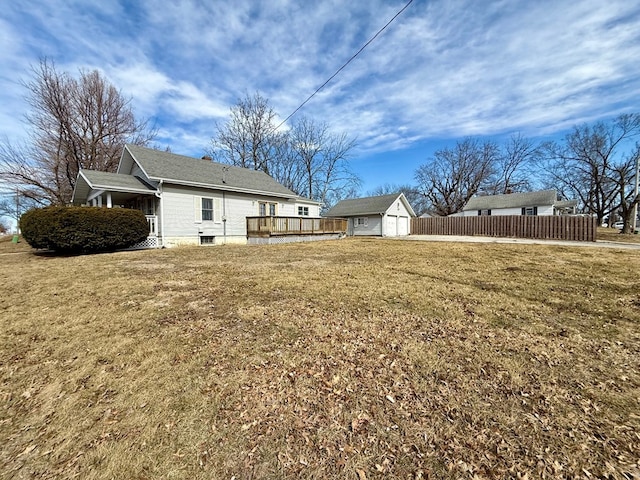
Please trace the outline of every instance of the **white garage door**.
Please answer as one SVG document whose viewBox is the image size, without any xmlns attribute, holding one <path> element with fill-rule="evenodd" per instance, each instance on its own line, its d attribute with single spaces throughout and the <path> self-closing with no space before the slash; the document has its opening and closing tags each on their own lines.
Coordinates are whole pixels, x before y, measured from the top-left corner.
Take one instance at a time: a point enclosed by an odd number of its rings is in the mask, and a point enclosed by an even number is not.
<svg viewBox="0 0 640 480">
<path fill-rule="evenodd" d="M 399 236 L 405 236 L 409 234 L 409 219 L 408 217 L 404 217 L 400 216 L 402 217 L 398 217 L 398 222 L 397 231 Z"/>
<path fill-rule="evenodd" d="M 385 234 L 387 236 L 397 236 L 397 217 L 395 216 L 388 216 L 387 219 L 387 226 Z"/>
</svg>

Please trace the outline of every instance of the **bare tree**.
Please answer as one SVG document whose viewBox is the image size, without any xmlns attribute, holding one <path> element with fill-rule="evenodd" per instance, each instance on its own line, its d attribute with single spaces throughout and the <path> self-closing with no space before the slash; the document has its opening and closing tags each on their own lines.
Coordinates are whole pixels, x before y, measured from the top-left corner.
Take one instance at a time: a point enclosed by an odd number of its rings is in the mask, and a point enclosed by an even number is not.
<svg viewBox="0 0 640 480">
<path fill-rule="evenodd" d="M 349 155 L 356 143 L 344 134 L 333 134 L 326 123 L 318 123 L 306 117 L 301 117 L 287 132 L 278 132 L 274 121 L 277 116 L 267 100 L 256 93 L 252 96 L 247 96 L 231 108 L 230 119 L 223 125 L 217 126 L 217 134 L 212 140 L 210 153 L 218 161 L 256 170 L 262 170 L 299 195 L 322 202 L 327 208 L 340 199 L 355 195 L 360 185 L 360 180 L 351 170 L 348 163 Z"/>
<path fill-rule="evenodd" d="M 306 117 L 301 117 L 299 121 L 294 124 L 289 134 L 291 148 L 294 152 L 294 160 L 301 175 L 301 183 L 297 191 L 301 195 L 319 201 L 328 206 L 349 195 L 360 186 L 360 182 L 356 175 L 352 173 L 348 165 L 348 159 L 351 151 L 355 145 L 355 141 L 348 138 L 346 134 L 334 134 L 329 131 L 329 126 L 325 123 L 317 123 Z"/>
<path fill-rule="evenodd" d="M 155 136 L 155 132 L 148 130 L 146 122 L 136 122 L 130 103 L 115 87 L 107 82 L 98 71 L 88 72 L 81 70 L 77 79 L 64 72 L 58 72 L 53 63 L 45 59 L 32 69 L 33 79 L 23 84 L 27 91 L 27 99 L 31 109 L 25 118 L 30 134 L 30 142 L 22 145 L 12 145 L 7 139 L 0 147 L 0 177 L 14 185 L 19 185 L 23 194 L 41 203 L 65 204 L 70 201 L 78 172 L 81 168 L 108 171 L 115 171 L 125 142 L 144 146 Z"/>
<path fill-rule="evenodd" d="M 278 146 L 279 140 L 275 130 L 276 113 L 270 105 L 267 99 L 263 98 L 258 92 L 252 96 L 246 95 L 244 99 L 240 99 L 230 110 L 230 118 L 226 123 L 216 126 L 217 131 L 216 135 L 212 140 L 212 147 L 210 152 L 215 159 L 221 162 L 256 170 L 262 170 L 269 174 L 272 154 L 272 150 Z"/>
<path fill-rule="evenodd" d="M 499 147 L 493 142 L 489 141 L 481 142 L 475 139 L 468 138 L 462 141 L 458 141 L 453 149 L 446 148 L 435 152 L 434 156 L 418 168 L 415 175 L 418 188 L 430 205 L 429 209 L 434 214 L 444 216 L 460 212 L 469 199 L 479 191 L 482 185 L 486 183 L 495 172 L 496 163 L 499 158 Z"/>
<path fill-rule="evenodd" d="M 592 126 L 586 124 L 574 127 L 562 142 L 550 142 L 544 145 L 544 155 L 541 160 L 541 169 L 548 177 L 547 182 L 554 185 L 569 196 L 573 196 L 579 200 L 584 211 L 595 215 L 599 224 L 603 222 L 604 218 L 620 209 L 627 194 L 625 190 L 630 183 L 628 166 L 629 156 L 624 153 L 630 141 L 640 135 L 640 114 L 624 114 L 609 122 L 598 122 Z"/>
<path fill-rule="evenodd" d="M 500 153 L 495 163 L 495 167 L 493 175 L 489 178 L 487 184 L 483 189 L 486 194 L 496 195 L 517 192 L 531 191 L 531 170 L 535 161 L 539 155 L 539 146 L 531 140 L 518 134 L 511 136 L 500 149 Z"/>
<path fill-rule="evenodd" d="M 408 184 L 393 184 L 385 183 L 374 188 L 374 189 L 367 191 L 366 196 L 378 196 L 397 193 L 403 193 L 412 207 L 417 216 L 422 215 L 428 211 L 428 205 L 425 196 L 420 193 L 418 187 Z"/>
<path fill-rule="evenodd" d="M 621 233 L 633 233 L 636 225 L 636 220 L 633 216 L 634 212 L 634 207 L 640 202 L 640 195 L 636 195 L 634 189 L 635 184 L 636 164 L 640 157 L 640 145 L 636 144 L 634 151 L 612 167 L 612 179 L 615 181 L 618 193 L 618 202 L 617 213 L 623 218 L 623 227 Z"/>
</svg>

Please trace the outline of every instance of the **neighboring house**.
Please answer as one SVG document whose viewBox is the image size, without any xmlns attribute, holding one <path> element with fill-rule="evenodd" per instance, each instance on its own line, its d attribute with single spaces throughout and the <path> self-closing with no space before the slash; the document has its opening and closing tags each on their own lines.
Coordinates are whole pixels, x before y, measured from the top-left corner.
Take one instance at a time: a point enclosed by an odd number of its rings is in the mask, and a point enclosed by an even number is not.
<svg viewBox="0 0 640 480">
<path fill-rule="evenodd" d="M 416 216 L 411 206 L 403 193 L 353 199 L 342 200 L 325 213 L 325 217 L 339 217 L 348 219 L 347 230 L 347 235 L 402 236 L 410 235 L 410 219 Z"/>
<path fill-rule="evenodd" d="M 467 204 L 463 209 L 462 216 L 474 216 L 491 215 L 495 216 L 510 215 L 526 215 L 543 216 L 576 214 L 577 200 L 559 200 L 556 190 L 546 190 L 542 191 L 496 195 L 479 196 L 471 198 Z"/>
<path fill-rule="evenodd" d="M 247 243 L 247 217 L 265 217 L 308 218 L 319 217 L 321 203 L 300 197 L 263 172 L 212 162 L 210 158 L 198 159 L 132 145 L 125 145 L 116 174 L 82 169 L 79 173 L 71 204 L 113 207 L 134 208 L 144 212 L 151 227 L 147 246 L 171 246 L 185 244 Z"/>
</svg>

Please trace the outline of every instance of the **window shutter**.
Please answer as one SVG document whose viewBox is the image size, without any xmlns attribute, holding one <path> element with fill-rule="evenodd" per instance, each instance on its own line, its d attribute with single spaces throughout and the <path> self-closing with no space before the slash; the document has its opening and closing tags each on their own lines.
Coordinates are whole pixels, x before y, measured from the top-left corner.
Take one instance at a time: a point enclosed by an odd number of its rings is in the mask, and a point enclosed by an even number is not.
<svg viewBox="0 0 640 480">
<path fill-rule="evenodd" d="M 213 207 L 214 209 L 213 215 L 214 213 L 214 222 L 217 223 L 221 223 L 222 221 L 222 210 L 221 199 L 219 198 L 214 198 L 214 203 Z"/>
<path fill-rule="evenodd" d="M 522 216 L 526 215 L 526 209 L 527 208 L 523 207 L 521 209 L 521 215 L 524 215 Z"/>
<path fill-rule="evenodd" d="M 200 196 L 194 196 L 194 207 L 195 223 L 202 223 L 202 201 Z"/>
</svg>

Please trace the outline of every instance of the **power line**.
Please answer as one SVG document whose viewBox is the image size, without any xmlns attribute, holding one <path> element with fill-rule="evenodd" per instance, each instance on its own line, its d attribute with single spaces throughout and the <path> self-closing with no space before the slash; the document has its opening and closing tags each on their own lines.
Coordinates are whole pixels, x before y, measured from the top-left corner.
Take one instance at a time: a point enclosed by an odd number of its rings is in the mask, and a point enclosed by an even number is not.
<svg viewBox="0 0 640 480">
<path fill-rule="evenodd" d="M 346 62 L 305 100 L 273 130 L 277 130 L 291 118 L 323 88 L 345 68 L 371 43 L 399 16 L 405 11 L 414 0 L 409 0 L 407 4 L 400 10 L 380 29 Z"/>
</svg>

